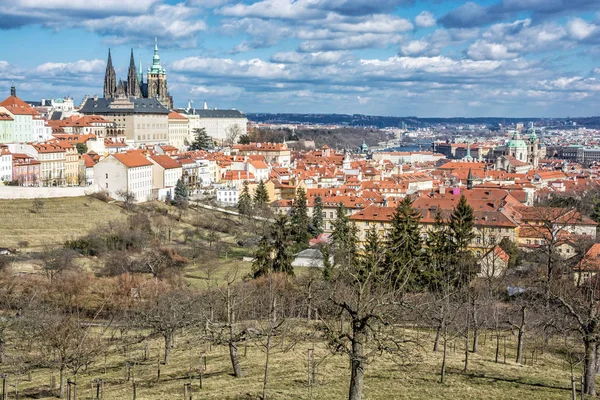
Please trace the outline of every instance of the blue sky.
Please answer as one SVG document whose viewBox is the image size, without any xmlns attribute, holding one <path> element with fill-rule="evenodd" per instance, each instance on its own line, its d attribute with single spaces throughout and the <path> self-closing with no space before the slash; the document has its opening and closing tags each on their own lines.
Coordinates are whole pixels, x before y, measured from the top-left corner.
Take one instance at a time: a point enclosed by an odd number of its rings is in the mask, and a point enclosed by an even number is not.
<svg viewBox="0 0 600 400">
<path fill-rule="evenodd" d="M 379 115 L 548 117 L 600 115 L 600 0 L 305 0 L 101 0 L 0 0 L 0 92 L 8 94 L 10 83 L 15 82 L 19 96 L 28 100 L 72 95 L 77 103 L 85 95 L 101 94 L 107 53 L 110 46 L 118 77 L 126 78 L 130 48 L 145 69 L 151 60 L 154 37 L 158 38 L 162 63 L 167 69 L 169 87 L 177 106 L 185 106 L 190 99 L 198 106 L 206 100 L 210 107 L 236 108 L 246 112 L 358 113 Z"/>
</svg>

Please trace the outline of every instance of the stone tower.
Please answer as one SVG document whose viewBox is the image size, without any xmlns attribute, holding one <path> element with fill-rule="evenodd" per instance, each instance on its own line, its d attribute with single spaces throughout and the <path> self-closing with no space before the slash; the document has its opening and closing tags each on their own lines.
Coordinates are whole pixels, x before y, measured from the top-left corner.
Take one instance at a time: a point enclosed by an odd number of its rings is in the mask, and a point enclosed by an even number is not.
<svg viewBox="0 0 600 400">
<path fill-rule="evenodd" d="M 113 98 L 116 96 L 117 84 L 115 71 L 112 62 L 111 54 L 109 49 L 106 69 L 104 83 L 104 98 Z"/>
<path fill-rule="evenodd" d="M 532 132 L 529 138 L 529 148 L 528 150 L 529 164 L 533 166 L 533 168 L 537 168 L 539 164 L 540 155 L 540 151 L 539 140 L 537 136 L 535 131 L 535 127 L 532 127 Z"/>
<path fill-rule="evenodd" d="M 157 39 L 155 37 L 155 45 L 154 49 L 153 62 L 147 73 L 147 98 L 157 98 L 166 108 L 171 109 L 173 108 L 171 95 L 168 92 L 166 75 L 166 71 L 160 64 L 160 57 L 158 53 Z"/>
<path fill-rule="evenodd" d="M 130 63 L 128 73 L 126 85 L 126 96 L 129 97 L 139 98 L 141 95 L 140 85 L 138 80 L 139 78 L 136 69 L 133 52 L 133 49 L 131 49 Z"/>
</svg>

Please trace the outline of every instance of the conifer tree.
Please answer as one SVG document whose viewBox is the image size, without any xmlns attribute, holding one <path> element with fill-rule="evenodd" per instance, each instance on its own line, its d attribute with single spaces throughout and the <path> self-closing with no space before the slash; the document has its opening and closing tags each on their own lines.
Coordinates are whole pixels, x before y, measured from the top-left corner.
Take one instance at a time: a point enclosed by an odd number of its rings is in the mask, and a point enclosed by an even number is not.
<svg viewBox="0 0 600 400">
<path fill-rule="evenodd" d="M 396 279 L 407 279 L 409 284 L 408 287 L 414 289 L 419 287 L 423 284 L 422 279 L 423 278 L 421 269 L 423 260 L 422 253 L 422 245 L 420 233 L 419 222 L 421 217 L 420 213 L 413 208 L 411 197 L 405 197 L 398 205 L 392 218 L 387 238 L 386 244 L 387 266 L 394 271 Z"/>
<path fill-rule="evenodd" d="M 244 181 L 242 190 L 238 199 L 238 203 L 237 205 L 238 211 L 241 215 L 250 216 L 252 213 L 252 198 L 249 192 L 249 186 L 248 181 Z"/>
<path fill-rule="evenodd" d="M 198 128 L 194 129 L 194 140 L 190 146 L 190 150 L 208 150 L 214 148 L 214 143 L 211 137 L 206 132 L 205 128 Z"/>
<path fill-rule="evenodd" d="M 462 195 L 450 218 L 449 226 L 450 246 L 452 257 L 452 262 L 461 284 L 465 284 L 469 282 L 472 275 L 475 262 L 472 253 L 468 251 L 468 247 L 475 235 L 474 230 L 474 219 L 472 207 L 468 205 L 466 198 Z"/>
<path fill-rule="evenodd" d="M 261 180 L 258 184 L 254 194 L 254 206 L 258 209 L 263 210 L 267 208 L 269 201 L 269 196 L 266 187 L 265 183 Z"/>
<path fill-rule="evenodd" d="M 367 231 L 362 253 L 360 256 L 360 266 L 359 273 L 363 279 L 365 277 L 370 273 L 379 274 L 383 271 L 380 270 L 384 261 L 384 257 L 383 246 L 376 226 L 374 226 Z"/>
<path fill-rule="evenodd" d="M 321 196 L 316 196 L 313 207 L 313 210 L 311 222 L 311 232 L 315 238 L 319 236 L 323 231 L 324 227 L 323 214 L 323 204 Z"/>
<path fill-rule="evenodd" d="M 331 236 L 333 246 L 334 262 L 339 265 L 343 264 L 347 266 L 356 264 L 358 251 L 357 252 L 358 232 L 356 226 L 348 219 L 344 205 L 340 203 L 336 211 L 336 219 L 333 224 L 335 226 Z"/>
<path fill-rule="evenodd" d="M 175 197 L 174 199 L 176 202 L 187 201 L 189 197 L 189 194 L 188 189 L 185 185 L 181 178 L 179 179 L 178 179 L 176 184 L 174 194 L 175 192 Z"/>
<path fill-rule="evenodd" d="M 302 250 L 308 247 L 310 235 L 309 228 L 310 220 L 308 214 L 306 194 L 305 190 L 303 188 L 299 188 L 296 195 L 295 200 L 292 206 L 291 215 L 291 227 L 293 238 L 296 244 L 296 250 Z"/>
<path fill-rule="evenodd" d="M 427 239 L 426 264 L 423 270 L 423 278 L 426 285 L 430 292 L 435 293 L 440 292 L 447 281 L 445 274 L 449 274 L 454 280 L 455 274 L 451 272 L 450 259 L 450 243 L 448 240 L 448 227 L 439 211 L 435 214 L 435 222 L 432 230 L 429 230 Z"/>
<path fill-rule="evenodd" d="M 255 278 L 266 274 L 270 272 L 283 272 L 293 276 L 293 266 L 292 268 L 293 255 L 291 245 L 291 231 L 287 215 L 279 215 L 267 234 L 261 238 L 256 252 L 255 252 L 253 264 L 253 275 Z"/>
</svg>

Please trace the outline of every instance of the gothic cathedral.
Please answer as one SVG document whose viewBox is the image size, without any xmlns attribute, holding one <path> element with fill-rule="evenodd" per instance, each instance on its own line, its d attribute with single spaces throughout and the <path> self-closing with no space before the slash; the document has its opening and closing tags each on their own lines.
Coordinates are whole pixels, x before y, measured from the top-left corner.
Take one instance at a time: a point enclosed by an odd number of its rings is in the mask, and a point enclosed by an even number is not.
<svg viewBox="0 0 600 400">
<path fill-rule="evenodd" d="M 160 66 L 160 58 L 158 51 L 157 41 L 155 38 L 153 61 L 151 66 L 147 72 L 147 80 L 144 84 L 141 62 L 138 74 L 134 60 L 133 49 L 131 50 L 130 63 L 128 71 L 127 80 L 123 82 L 121 79 L 117 82 L 114 68 L 112 62 L 111 54 L 109 48 L 107 64 L 104 82 L 104 98 L 117 98 L 121 97 L 136 98 L 156 98 L 164 106 L 169 110 L 173 108 L 173 99 L 168 91 L 165 67 Z"/>
</svg>

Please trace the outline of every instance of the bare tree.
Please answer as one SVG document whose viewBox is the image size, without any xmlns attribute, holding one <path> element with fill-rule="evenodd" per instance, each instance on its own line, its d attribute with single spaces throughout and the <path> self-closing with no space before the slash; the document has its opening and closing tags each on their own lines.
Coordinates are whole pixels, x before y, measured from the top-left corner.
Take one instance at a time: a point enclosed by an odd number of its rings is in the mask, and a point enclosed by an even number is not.
<svg viewBox="0 0 600 400">
<path fill-rule="evenodd" d="M 125 209 L 125 210 L 130 211 L 132 210 L 134 205 L 137 200 L 135 194 L 127 190 L 118 190 L 116 193 L 119 198 L 123 201 L 123 205 Z"/>
<path fill-rule="evenodd" d="M 242 128 L 237 124 L 235 124 L 228 127 L 227 131 L 226 140 L 226 144 L 230 146 L 236 143 L 237 139 L 242 135 Z"/>
</svg>

